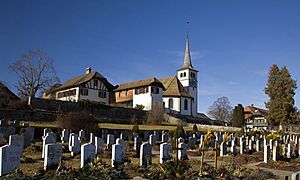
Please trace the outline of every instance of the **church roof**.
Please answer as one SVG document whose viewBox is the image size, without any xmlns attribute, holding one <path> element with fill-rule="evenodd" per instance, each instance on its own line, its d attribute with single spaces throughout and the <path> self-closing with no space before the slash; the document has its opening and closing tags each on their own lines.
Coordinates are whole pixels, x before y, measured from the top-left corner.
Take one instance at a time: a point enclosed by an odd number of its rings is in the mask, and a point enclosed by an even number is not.
<svg viewBox="0 0 300 180">
<path fill-rule="evenodd" d="M 163 96 L 171 96 L 180 97 L 180 96 L 189 98 L 193 98 L 188 92 L 187 93 L 181 83 L 177 77 L 178 76 L 170 76 L 170 77 L 158 79 L 162 82 L 166 89 L 163 94 Z"/>
<path fill-rule="evenodd" d="M 117 85 L 117 88 L 113 91 L 120 91 L 129 89 L 133 89 L 139 87 L 149 86 L 152 85 L 160 87 L 165 90 L 165 88 L 163 84 L 157 79 L 154 77 L 152 78 L 150 78 L 142 80 L 135 81 L 122 84 Z"/>
<path fill-rule="evenodd" d="M 67 81 L 56 89 L 54 90 L 56 91 L 70 88 L 79 86 L 89 81 L 94 78 L 96 78 L 100 79 L 109 90 L 111 90 L 115 87 L 113 85 L 108 82 L 108 81 L 104 76 L 97 72 L 92 72 L 87 74 L 79 76 L 78 76 Z"/>
<path fill-rule="evenodd" d="M 190 52 L 189 43 L 189 39 L 188 34 L 187 32 L 186 41 L 186 45 L 185 49 L 184 62 L 183 67 L 177 70 L 191 69 L 195 71 L 198 71 L 194 69 L 192 65 Z"/>
</svg>

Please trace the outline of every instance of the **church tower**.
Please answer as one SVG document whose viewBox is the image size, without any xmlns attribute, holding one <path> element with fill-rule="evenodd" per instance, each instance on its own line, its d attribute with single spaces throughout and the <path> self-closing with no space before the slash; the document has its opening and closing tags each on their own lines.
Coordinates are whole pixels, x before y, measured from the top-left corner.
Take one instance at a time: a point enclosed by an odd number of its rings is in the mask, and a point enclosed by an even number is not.
<svg viewBox="0 0 300 180">
<path fill-rule="evenodd" d="M 177 70 L 177 76 L 183 86 L 187 92 L 189 92 L 193 99 L 191 103 L 191 111 L 192 116 L 196 117 L 197 115 L 197 91 L 198 84 L 197 75 L 198 71 L 197 70 L 193 68 L 192 64 L 191 59 L 189 44 L 189 37 L 187 32 L 186 39 L 186 45 L 185 49 L 184 62 L 183 67 Z"/>
</svg>

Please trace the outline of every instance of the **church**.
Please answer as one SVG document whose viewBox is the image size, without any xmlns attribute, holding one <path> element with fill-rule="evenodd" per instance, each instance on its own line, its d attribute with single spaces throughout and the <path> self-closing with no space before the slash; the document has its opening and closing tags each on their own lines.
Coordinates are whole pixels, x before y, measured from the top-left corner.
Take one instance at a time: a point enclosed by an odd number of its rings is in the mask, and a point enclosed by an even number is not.
<svg viewBox="0 0 300 180">
<path fill-rule="evenodd" d="M 197 89 L 198 85 L 197 75 L 198 71 L 192 65 L 188 33 L 186 37 L 184 59 L 183 66 L 177 70 L 177 75 L 164 78 L 152 78 L 130 82 L 118 85 L 116 89 L 114 90 L 115 94 L 116 103 L 124 106 L 134 108 L 138 105 L 142 105 L 145 110 L 151 110 L 153 107 L 153 105 L 162 105 L 165 109 L 165 113 L 185 115 L 196 117 L 197 115 L 197 97 L 198 91 Z M 153 91 L 153 89 L 157 89 L 157 91 Z M 139 96 L 139 95 L 143 94 L 143 97 Z"/>
<path fill-rule="evenodd" d="M 44 99 L 51 99 L 63 101 L 69 101 L 76 102 L 84 100 L 92 101 L 113 106 L 132 108 L 140 108 L 144 110 L 151 110 L 156 106 L 160 106 L 164 108 L 166 113 L 183 115 L 197 117 L 197 106 L 198 84 L 197 75 L 198 71 L 192 65 L 188 33 L 186 37 L 185 48 L 183 66 L 177 70 L 177 75 L 164 78 L 158 78 L 154 77 L 141 80 L 123 83 L 115 86 L 110 83 L 107 78 L 98 72 L 92 72 L 91 68 L 87 68 L 84 75 L 81 75 L 70 79 L 63 84 L 55 85 L 56 86 L 46 91 L 42 94 Z"/>
</svg>

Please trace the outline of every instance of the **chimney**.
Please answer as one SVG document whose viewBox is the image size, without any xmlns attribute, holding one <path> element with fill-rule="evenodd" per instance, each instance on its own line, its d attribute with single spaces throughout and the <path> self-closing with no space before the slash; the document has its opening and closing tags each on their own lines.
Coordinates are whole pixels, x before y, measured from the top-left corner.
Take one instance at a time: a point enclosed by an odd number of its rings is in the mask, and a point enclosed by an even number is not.
<svg viewBox="0 0 300 180">
<path fill-rule="evenodd" d="M 87 69 L 86 67 L 86 71 L 85 74 L 87 74 L 91 73 L 91 68 L 89 66 Z"/>
<path fill-rule="evenodd" d="M 251 104 L 252 107 L 254 107 L 254 104 Z"/>
</svg>

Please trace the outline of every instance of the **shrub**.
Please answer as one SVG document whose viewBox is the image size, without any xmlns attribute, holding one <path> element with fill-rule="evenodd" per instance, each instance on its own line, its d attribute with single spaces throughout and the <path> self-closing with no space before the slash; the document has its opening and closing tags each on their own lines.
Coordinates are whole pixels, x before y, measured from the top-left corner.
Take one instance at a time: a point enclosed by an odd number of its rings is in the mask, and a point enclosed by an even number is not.
<svg viewBox="0 0 300 180">
<path fill-rule="evenodd" d="M 193 134 L 197 134 L 198 132 L 198 128 L 196 124 L 194 124 L 193 127 Z"/>
<path fill-rule="evenodd" d="M 163 105 L 159 103 L 155 103 L 152 107 L 152 109 L 147 112 L 147 117 L 146 124 L 161 124 L 164 120 L 165 122 L 164 115 L 164 109 Z"/>
</svg>

